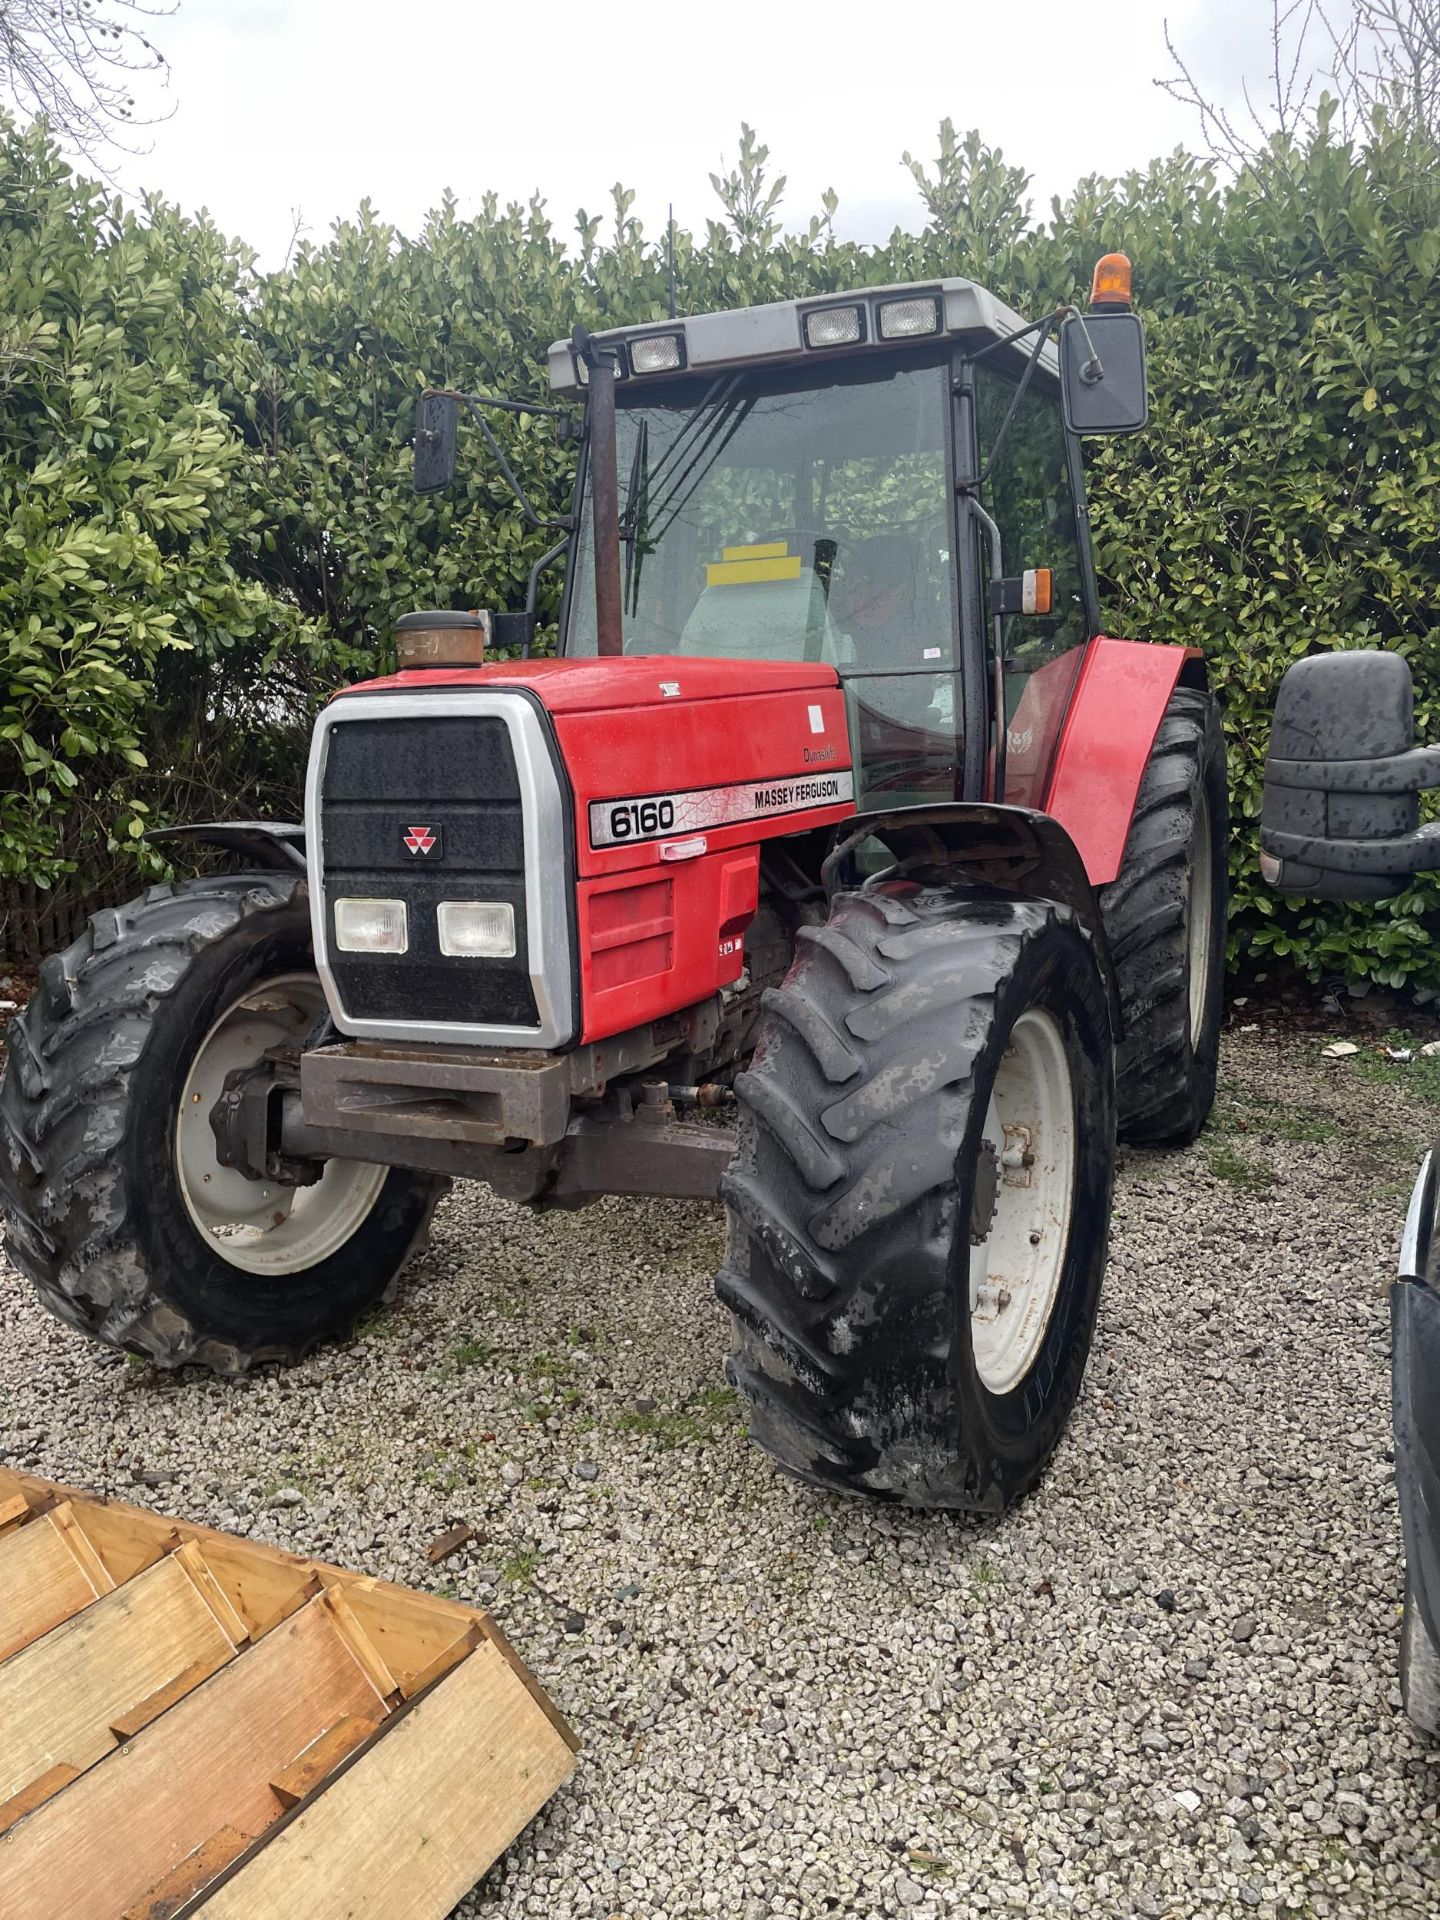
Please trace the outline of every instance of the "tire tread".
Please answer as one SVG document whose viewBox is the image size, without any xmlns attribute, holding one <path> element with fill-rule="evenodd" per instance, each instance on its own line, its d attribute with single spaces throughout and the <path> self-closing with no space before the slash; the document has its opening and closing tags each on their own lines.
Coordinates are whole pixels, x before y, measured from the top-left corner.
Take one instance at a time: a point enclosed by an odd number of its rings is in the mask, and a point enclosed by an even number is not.
<svg viewBox="0 0 1440 1920">
<path fill-rule="evenodd" d="M 131 1079 L 144 1057 L 166 1000 L 185 976 L 186 966 L 156 964 L 167 953 L 185 960 L 252 917 L 293 907 L 304 884 L 302 876 L 247 873 L 156 885 L 125 906 L 100 909 L 73 944 L 42 962 L 37 992 L 7 1030 L 8 1066 L 0 1085 L 0 1199 L 6 1214 L 6 1251 L 50 1311 L 71 1326 L 168 1367 L 197 1362 L 223 1374 L 239 1374 L 261 1360 L 297 1361 L 308 1347 L 279 1343 L 250 1346 L 203 1336 L 148 1283 L 137 1228 L 146 1199 L 118 1176 L 103 1178 L 125 1133 Z M 410 1251 L 420 1245 L 442 1184 L 436 1184 Z"/>
</svg>

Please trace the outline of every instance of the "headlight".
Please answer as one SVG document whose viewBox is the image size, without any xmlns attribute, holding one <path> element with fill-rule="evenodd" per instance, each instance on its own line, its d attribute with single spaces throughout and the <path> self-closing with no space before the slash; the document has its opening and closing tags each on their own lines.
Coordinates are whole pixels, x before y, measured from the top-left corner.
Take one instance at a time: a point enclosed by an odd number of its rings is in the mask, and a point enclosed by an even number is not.
<svg viewBox="0 0 1440 1920">
<path fill-rule="evenodd" d="M 339 898 L 334 903 L 335 946 L 341 951 L 402 954 L 408 950 L 407 906 L 400 900 L 357 898 Z"/>
<path fill-rule="evenodd" d="M 509 902 L 494 903 L 447 901 L 439 904 L 437 917 L 440 951 L 446 956 L 461 957 L 510 958 L 516 954 L 516 929 L 514 908 Z"/>
</svg>

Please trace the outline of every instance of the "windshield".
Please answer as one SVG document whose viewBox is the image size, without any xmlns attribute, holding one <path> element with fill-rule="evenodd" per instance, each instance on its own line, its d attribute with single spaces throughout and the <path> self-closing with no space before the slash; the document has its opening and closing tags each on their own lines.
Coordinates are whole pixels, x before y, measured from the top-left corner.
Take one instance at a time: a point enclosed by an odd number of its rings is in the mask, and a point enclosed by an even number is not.
<svg viewBox="0 0 1440 1920">
<path fill-rule="evenodd" d="M 944 450 L 945 380 L 940 366 L 836 370 L 834 379 L 816 387 L 814 366 L 790 381 L 722 378 L 653 396 L 623 392 L 617 423 L 626 653 L 690 653 L 754 658 L 815 659 L 872 672 L 951 660 L 950 528 Z M 568 653 L 593 654 L 596 648 L 589 514 L 582 518 Z"/>
<path fill-rule="evenodd" d="M 813 362 L 803 372 L 687 381 L 658 394 L 631 387 L 618 395 L 617 470 L 620 486 L 625 651 L 746 659 L 809 660 L 834 665 L 848 685 L 864 796 L 896 803 L 954 797 L 959 722 L 950 493 L 947 480 L 948 363 L 916 364 L 834 367 L 819 385 Z M 582 512 L 566 652 L 578 656 L 597 652 L 589 502 Z"/>
</svg>

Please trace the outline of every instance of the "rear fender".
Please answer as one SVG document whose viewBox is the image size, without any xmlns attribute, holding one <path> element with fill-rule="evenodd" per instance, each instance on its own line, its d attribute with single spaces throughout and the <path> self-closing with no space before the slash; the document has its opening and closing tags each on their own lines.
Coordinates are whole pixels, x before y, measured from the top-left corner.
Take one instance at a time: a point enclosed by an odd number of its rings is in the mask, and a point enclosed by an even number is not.
<svg viewBox="0 0 1440 1920">
<path fill-rule="evenodd" d="M 1190 685 L 1204 669 L 1197 649 L 1124 641 L 1101 636 L 1088 643 L 1046 791 L 1045 811 L 1059 821 L 1077 847 L 1091 886 L 1102 887 L 1118 877 L 1141 781 L 1165 710 L 1183 674 Z"/>
<path fill-rule="evenodd" d="M 256 868 L 305 873 L 306 869 L 304 830 L 300 824 L 288 822 L 220 821 L 197 823 L 154 829 L 144 836 L 147 841 L 162 847 L 187 843 L 215 848 L 235 854 Z"/>
<path fill-rule="evenodd" d="M 821 867 L 826 893 L 862 884 L 855 857 L 860 845 L 873 837 L 893 855 L 896 864 L 885 877 L 973 879 L 1031 897 L 1056 901 L 1070 908 L 1091 939 L 1110 999 L 1112 1024 L 1118 1033 L 1120 1024 L 1118 993 L 1097 899 L 1074 841 L 1061 824 L 1046 814 L 1023 808 L 983 802 L 958 802 L 939 805 L 857 813 L 832 830 L 831 849 Z"/>
<path fill-rule="evenodd" d="M 1421 1280 L 1401 1278 L 1391 1289 L 1393 1344 L 1393 1405 L 1396 1483 L 1403 1530 L 1407 1576 L 1416 1605 L 1432 1643 L 1440 1647 L 1440 1296 Z"/>
</svg>

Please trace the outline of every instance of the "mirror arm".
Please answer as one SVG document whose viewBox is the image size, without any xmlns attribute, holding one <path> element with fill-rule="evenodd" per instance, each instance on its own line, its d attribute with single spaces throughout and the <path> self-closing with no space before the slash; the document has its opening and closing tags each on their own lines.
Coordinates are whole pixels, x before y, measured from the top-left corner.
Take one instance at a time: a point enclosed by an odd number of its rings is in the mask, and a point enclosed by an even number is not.
<svg viewBox="0 0 1440 1920">
<path fill-rule="evenodd" d="M 1052 327 L 1065 309 L 1058 309 L 1024 332 L 1035 331 L 1037 336 L 1026 366 L 982 468 L 979 484 L 983 484 L 992 469 L 1009 430 L 1014 416 L 1031 380 L 1040 355 Z M 1009 336 L 1011 341 L 1021 338 L 1021 333 Z M 996 342 L 999 346 L 1008 342 Z"/>
<path fill-rule="evenodd" d="M 462 404 L 478 426 L 510 489 L 527 524 L 537 529 L 572 529 L 572 516 L 543 517 L 537 512 L 514 472 L 502 448 L 481 411 L 481 407 L 491 407 L 514 414 L 533 413 L 563 419 L 567 417 L 563 410 L 540 405 L 468 394 L 452 389 L 426 389 L 420 398 L 445 397 Z"/>
<path fill-rule="evenodd" d="M 1269 757 L 1265 766 L 1265 782 L 1288 789 L 1353 795 L 1405 794 L 1440 786 L 1440 745 L 1408 750 L 1399 754 L 1347 760 L 1298 760 Z"/>
<path fill-rule="evenodd" d="M 1091 358 L 1081 370 L 1081 378 L 1088 385 L 1098 384 L 1104 380 L 1104 367 L 1091 335 L 1083 313 L 1077 309 L 1072 312 L 1079 325 L 1091 354 Z"/>
<path fill-rule="evenodd" d="M 425 388 L 421 397 L 447 397 L 470 406 L 485 407 L 517 415 L 532 414 L 564 421 L 572 417 L 568 410 L 526 400 L 518 400 L 482 394 L 471 394 L 452 389 Z"/>
<path fill-rule="evenodd" d="M 570 546 L 571 536 L 568 532 L 540 557 L 530 571 L 525 602 L 525 611 L 531 627 L 521 649 L 521 658 L 528 659 L 534 630 L 539 578 L 543 571 Z"/>
<path fill-rule="evenodd" d="M 1041 333 L 1041 345 L 1045 336 L 1057 322 L 1069 316 L 1075 310 L 1067 305 L 1061 304 L 1037 321 L 1029 323 L 1009 334 L 995 339 L 968 356 L 970 364 L 976 364 L 992 353 L 1002 350 L 1038 331 Z"/>
<path fill-rule="evenodd" d="M 563 528 L 568 532 L 572 524 L 570 516 L 544 517 L 539 515 L 512 469 L 504 451 L 475 399 L 467 395 L 459 395 L 460 399 L 479 427 L 489 449 L 496 461 L 527 523 L 537 529 L 550 529 Z"/>
</svg>

